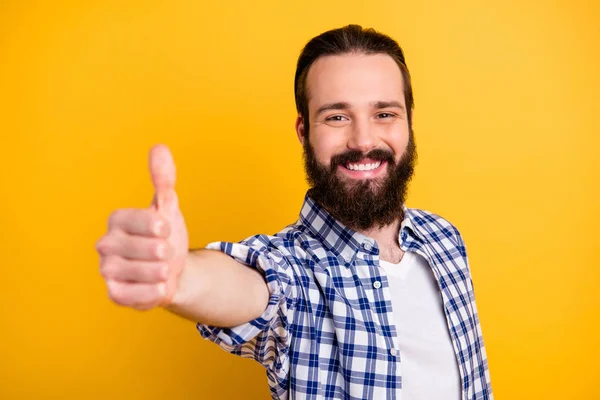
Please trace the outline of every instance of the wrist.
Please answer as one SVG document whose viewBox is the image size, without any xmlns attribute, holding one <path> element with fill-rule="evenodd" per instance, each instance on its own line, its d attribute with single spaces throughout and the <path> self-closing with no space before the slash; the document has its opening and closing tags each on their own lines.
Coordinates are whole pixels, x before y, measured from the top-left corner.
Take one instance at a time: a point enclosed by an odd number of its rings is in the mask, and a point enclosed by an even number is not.
<svg viewBox="0 0 600 400">
<path fill-rule="evenodd" d="M 163 308 L 181 315 L 182 311 L 187 309 L 192 302 L 190 299 L 191 290 L 190 289 L 191 280 L 190 273 L 192 269 L 192 265 L 197 263 L 197 255 L 194 254 L 194 251 L 189 251 L 185 258 L 184 263 L 178 275 L 172 278 L 175 280 L 175 290 L 172 296 L 167 300 L 163 306 Z"/>
</svg>

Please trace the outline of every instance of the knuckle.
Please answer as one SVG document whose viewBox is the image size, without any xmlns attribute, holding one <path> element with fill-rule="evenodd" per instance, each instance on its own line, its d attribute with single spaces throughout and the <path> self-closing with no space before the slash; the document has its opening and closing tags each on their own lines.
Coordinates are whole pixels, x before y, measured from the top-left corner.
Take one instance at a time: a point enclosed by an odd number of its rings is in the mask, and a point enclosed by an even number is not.
<svg viewBox="0 0 600 400">
<path fill-rule="evenodd" d="M 105 235 L 99 240 L 98 241 L 95 246 L 96 250 L 99 254 L 103 256 L 108 254 L 110 251 L 110 241 L 109 236 Z"/>
<path fill-rule="evenodd" d="M 148 242 L 148 247 L 154 259 L 158 259 L 159 260 L 164 259 L 167 253 L 167 244 L 165 240 L 161 239 L 155 239 Z"/>
<path fill-rule="evenodd" d="M 164 300 L 165 296 L 165 285 L 164 283 L 160 283 L 152 286 L 152 292 L 153 298 L 155 303 L 159 304 L 160 303 Z"/>
<path fill-rule="evenodd" d="M 111 229 L 115 227 L 122 212 L 122 210 L 114 210 L 110 215 L 108 219 L 108 228 Z"/>
<path fill-rule="evenodd" d="M 128 296 L 126 292 L 122 291 L 118 291 L 112 295 L 112 300 L 116 303 L 123 306 L 129 306 L 131 301 L 130 296 Z"/>
<path fill-rule="evenodd" d="M 131 306 L 134 300 L 130 289 L 130 285 L 122 283 L 118 283 L 112 280 L 107 282 L 108 290 L 108 295 L 111 300 L 115 303 L 122 306 Z"/>
<path fill-rule="evenodd" d="M 95 248 L 96 252 L 101 253 L 103 249 L 104 243 L 104 237 L 102 237 L 102 238 L 95 242 Z"/>
<path fill-rule="evenodd" d="M 154 218 L 153 217 L 151 228 L 154 229 L 158 228 L 158 232 L 154 232 L 160 237 L 168 237 L 170 234 L 170 225 L 168 221 L 158 216 Z"/>
<path fill-rule="evenodd" d="M 100 273 L 103 277 L 104 279 L 109 280 L 115 278 L 117 278 L 116 273 L 118 269 L 118 267 L 116 263 L 112 257 L 104 257 L 101 262 L 100 267 Z"/>
<path fill-rule="evenodd" d="M 102 266 L 102 264 L 99 270 L 100 274 L 104 280 L 107 280 L 111 278 L 111 274 L 109 269 L 105 266 Z"/>
<path fill-rule="evenodd" d="M 174 252 L 174 248 L 169 241 L 164 239 L 161 239 L 156 241 L 154 245 L 153 250 L 158 258 L 161 260 L 170 260 L 173 256 Z"/>
<path fill-rule="evenodd" d="M 123 306 L 127 306 L 127 304 L 123 295 L 117 294 L 109 294 L 109 298 L 116 304 Z"/>
<path fill-rule="evenodd" d="M 155 291 L 156 293 L 156 297 L 160 300 L 164 300 L 166 297 L 166 291 L 167 287 L 166 283 L 158 283 L 160 284 L 154 286 Z"/>
<path fill-rule="evenodd" d="M 167 279 L 168 273 L 168 265 L 165 263 L 159 263 L 154 270 L 153 276 L 159 281 L 163 281 Z"/>
<path fill-rule="evenodd" d="M 108 292 L 108 298 L 113 302 L 117 304 L 120 304 L 118 299 L 115 294 L 115 293 L 110 290 Z"/>
<path fill-rule="evenodd" d="M 120 290 L 118 288 L 114 283 L 114 282 L 109 281 L 108 283 L 107 281 L 108 295 L 109 299 L 115 303 L 122 305 L 123 305 L 123 292 Z"/>
</svg>

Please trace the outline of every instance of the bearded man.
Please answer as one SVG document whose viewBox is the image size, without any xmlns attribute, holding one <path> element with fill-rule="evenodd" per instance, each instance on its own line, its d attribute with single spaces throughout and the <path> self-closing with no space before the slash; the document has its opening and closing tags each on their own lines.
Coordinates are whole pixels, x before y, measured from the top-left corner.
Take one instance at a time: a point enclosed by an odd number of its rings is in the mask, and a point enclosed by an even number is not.
<svg viewBox="0 0 600 400">
<path fill-rule="evenodd" d="M 159 306 L 195 322 L 200 334 L 233 354 L 255 359 L 265 367 L 273 399 L 493 399 L 490 377 L 465 246 L 458 230 L 450 222 L 431 212 L 405 206 L 405 199 L 417 157 L 412 121 L 413 95 L 410 76 L 401 47 L 391 38 L 373 30 L 351 25 L 323 33 L 309 41 L 299 57 L 295 78 L 295 93 L 298 116 L 294 127 L 304 151 L 305 167 L 310 185 L 297 221 L 274 235 L 255 235 L 238 243 L 216 242 L 201 250 L 188 250 L 188 236 L 175 191 L 175 166 L 168 148 L 156 145 L 150 152 L 150 171 L 156 194 L 151 209 L 119 209 L 109 218 L 109 231 L 97 242 L 102 274 L 114 303 L 144 310 Z"/>
</svg>

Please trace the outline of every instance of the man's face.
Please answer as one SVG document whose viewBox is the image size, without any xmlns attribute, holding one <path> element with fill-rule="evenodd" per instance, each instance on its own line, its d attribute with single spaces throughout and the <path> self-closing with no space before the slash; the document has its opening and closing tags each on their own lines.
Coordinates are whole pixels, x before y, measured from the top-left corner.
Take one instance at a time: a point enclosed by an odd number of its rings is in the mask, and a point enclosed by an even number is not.
<svg viewBox="0 0 600 400">
<path fill-rule="evenodd" d="M 408 184 L 413 172 L 416 152 L 412 135 L 409 131 L 403 87 L 403 80 L 399 67 L 391 57 L 382 54 L 370 55 L 345 55 L 320 57 L 310 68 L 306 83 L 309 113 L 309 133 L 299 117 L 296 123 L 297 132 L 305 150 L 305 165 L 311 188 L 311 196 L 322 205 L 335 217 L 354 229 L 367 229 L 376 225 L 383 226 L 389 224 L 402 215 L 402 207 Z"/>
</svg>

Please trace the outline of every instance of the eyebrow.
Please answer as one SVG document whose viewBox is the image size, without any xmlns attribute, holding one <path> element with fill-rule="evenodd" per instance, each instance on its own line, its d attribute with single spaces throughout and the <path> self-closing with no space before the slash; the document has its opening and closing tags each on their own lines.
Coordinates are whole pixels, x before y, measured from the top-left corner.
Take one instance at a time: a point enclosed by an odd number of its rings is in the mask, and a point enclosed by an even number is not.
<svg viewBox="0 0 600 400">
<path fill-rule="evenodd" d="M 397 101 L 378 101 L 376 102 L 371 104 L 373 108 L 379 109 L 388 108 L 398 108 L 402 110 L 403 111 L 405 111 L 404 106 L 400 103 Z"/>
<path fill-rule="evenodd" d="M 317 109 L 316 116 L 317 116 L 326 111 L 333 110 L 345 110 L 350 108 L 350 107 L 349 103 L 343 102 L 337 102 L 335 103 L 331 103 L 323 105 Z"/>
<path fill-rule="evenodd" d="M 316 116 L 317 116 L 326 111 L 335 110 L 346 110 L 351 108 L 350 104 L 346 102 L 337 102 L 323 105 L 316 110 Z M 404 106 L 397 101 L 378 101 L 370 103 L 370 106 L 376 109 L 393 108 L 398 108 L 405 112 Z"/>
</svg>

